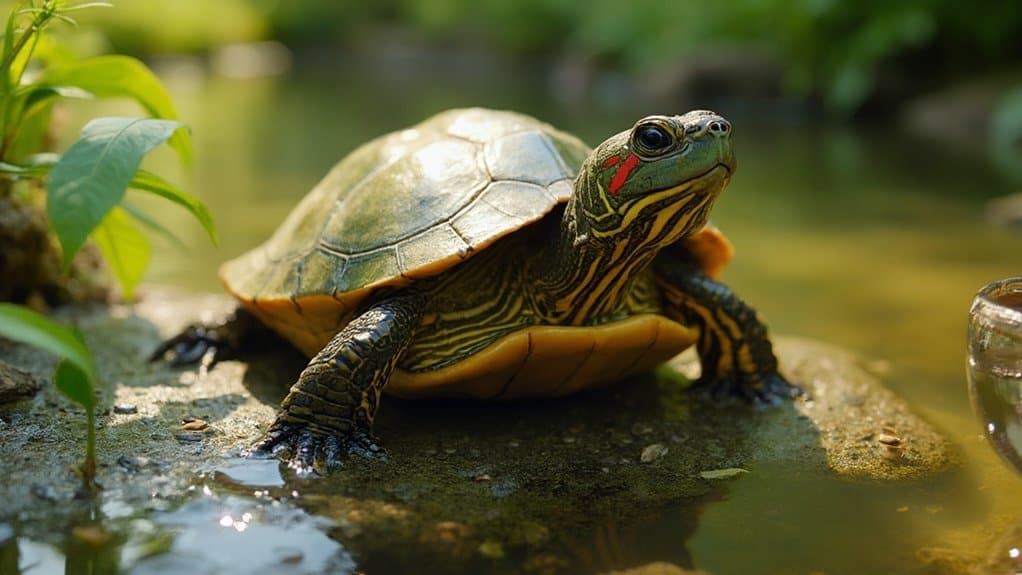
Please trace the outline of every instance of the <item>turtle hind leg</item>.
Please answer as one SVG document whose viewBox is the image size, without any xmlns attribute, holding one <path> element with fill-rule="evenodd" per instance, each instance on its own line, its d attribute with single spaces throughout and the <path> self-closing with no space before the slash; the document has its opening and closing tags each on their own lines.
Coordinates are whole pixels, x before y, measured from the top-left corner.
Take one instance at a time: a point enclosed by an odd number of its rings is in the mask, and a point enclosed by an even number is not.
<svg viewBox="0 0 1022 575">
<path fill-rule="evenodd" d="M 331 468 L 340 466 L 346 456 L 358 456 L 369 459 L 386 460 L 386 453 L 379 445 L 372 428 L 381 393 L 397 361 L 409 344 L 422 313 L 424 297 L 412 292 L 407 292 L 379 300 L 345 326 L 308 364 L 281 404 L 282 409 L 264 437 L 250 449 L 249 455 L 257 457 L 283 456 L 289 460 L 289 466 L 301 475 L 315 474 L 319 463 Z"/>
<path fill-rule="evenodd" d="M 656 270 L 667 314 L 686 324 L 698 327 L 700 332 L 697 348 L 702 370 L 701 376 L 691 386 L 692 391 L 719 401 L 735 398 L 759 406 L 771 406 L 800 395 L 802 390 L 782 377 L 778 372 L 778 363 L 764 325 L 755 310 L 738 297 L 725 285 L 712 279 L 692 263 L 672 258 L 664 258 L 657 262 Z"/>
<path fill-rule="evenodd" d="M 216 322 L 191 324 L 178 334 L 164 341 L 150 354 L 148 361 L 152 362 L 165 360 L 172 366 L 194 365 L 202 362 L 207 368 L 220 361 L 234 358 L 245 351 L 253 351 L 266 341 L 275 341 L 279 338 L 267 328 L 253 315 L 242 307 L 238 307 L 231 314 Z"/>
</svg>

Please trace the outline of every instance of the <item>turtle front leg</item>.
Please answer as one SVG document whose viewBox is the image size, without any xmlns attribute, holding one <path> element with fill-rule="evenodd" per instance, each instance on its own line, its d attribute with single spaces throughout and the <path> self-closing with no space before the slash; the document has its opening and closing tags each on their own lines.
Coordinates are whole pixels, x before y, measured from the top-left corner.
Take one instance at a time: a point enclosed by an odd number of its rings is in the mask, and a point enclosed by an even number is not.
<svg viewBox="0 0 1022 575">
<path fill-rule="evenodd" d="M 796 397 L 802 393 L 801 389 L 785 380 L 778 372 L 778 363 L 767 334 L 767 329 L 755 310 L 738 297 L 725 285 L 712 279 L 694 263 L 674 257 L 662 255 L 656 262 L 657 279 L 664 297 L 665 313 L 685 324 L 699 327 L 700 333 L 697 348 L 702 370 L 701 376 L 692 386 L 693 390 L 717 400 L 735 397 L 760 406 L 779 404 L 782 400 Z"/>
<path fill-rule="evenodd" d="M 372 427 L 382 390 L 398 360 L 408 345 L 422 312 L 423 297 L 410 291 L 380 300 L 354 319 L 331 340 L 308 364 L 281 404 L 282 409 L 262 440 L 251 449 L 250 455 L 267 457 L 288 454 L 289 466 L 301 474 L 310 474 L 317 463 L 323 462 L 329 468 L 340 466 L 345 455 L 356 455 L 370 459 L 386 460 L 385 452 L 377 443 Z"/>
</svg>

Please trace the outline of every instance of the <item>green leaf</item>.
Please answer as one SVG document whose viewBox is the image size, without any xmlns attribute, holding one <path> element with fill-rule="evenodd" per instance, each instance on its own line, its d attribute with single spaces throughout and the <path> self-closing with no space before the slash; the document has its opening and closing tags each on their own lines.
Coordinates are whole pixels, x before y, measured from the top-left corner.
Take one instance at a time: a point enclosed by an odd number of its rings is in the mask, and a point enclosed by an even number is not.
<svg viewBox="0 0 1022 575">
<path fill-rule="evenodd" d="M 60 158 L 59 154 L 45 153 L 32 155 L 27 157 L 25 163 L 21 164 L 15 164 L 0 161 L 0 174 L 7 174 L 20 177 L 29 178 L 46 176 Z"/>
<path fill-rule="evenodd" d="M 10 10 L 5 28 L 3 40 L 2 61 L 0 64 L 0 92 L 5 98 L 12 90 L 12 82 L 9 70 L 10 62 L 7 61 L 8 56 L 13 52 L 16 27 L 16 20 L 19 13 L 15 10 Z M 6 125 L 4 127 L 6 132 Z"/>
<path fill-rule="evenodd" d="M 31 114 L 21 114 L 13 120 L 13 124 L 7 133 L 14 136 L 8 140 L 8 146 L 5 156 L 9 158 L 15 158 L 19 159 L 38 151 L 44 148 L 51 133 L 50 129 L 52 117 L 53 100 L 48 100 L 34 106 Z"/>
<path fill-rule="evenodd" d="M 83 3 L 70 6 L 62 6 L 61 9 L 62 12 L 69 12 L 92 8 L 98 7 L 102 7 L 106 8 L 115 6 L 111 3 L 107 2 L 91 2 L 87 3 Z"/>
<path fill-rule="evenodd" d="M 0 173 L 9 174 L 24 177 L 38 177 L 46 174 L 49 170 L 51 166 L 43 165 L 22 165 L 0 162 Z"/>
<path fill-rule="evenodd" d="M 152 193 L 177 204 L 187 210 L 196 218 L 206 231 L 214 245 L 218 244 L 218 237 L 212 217 L 208 209 L 202 202 L 182 191 L 153 173 L 139 169 L 129 185 L 130 188 Z"/>
<path fill-rule="evenodd" d="M 179 249 L 186 250 L 187 248 L 186 244 L 176 236 L 171 231 L 140 209 L 131 204 L 127 200 L 123 200 L 119 207 L 129 214 L 133 219 L 154 232 L 162 236 L 170 242 L 176 245 Z"/>
<path fill-rule="evenodd" d="M 178 116 L 169 95 L 157 77 L 139 60 L 123 55 L 105 55 L 57 66 L 47 71 L 40 83 L 52 86 L 74 86 L 91 93 L 99 98 L 126 97 L 135 100 L 154 118 L 176 120 Z M 191 164 L 192 154 L 191 141 L 187 132 L 181 131 L 174 135 L 169 143 L 177 152 L 184 165 Z"/>
<path fill-rule="evenodd" d="M 94 97 L 91 93 L 73 86 L 43 86 L 31 84 L 16 90 L 14 97 L 9 99 L 8 110 L 11 124 L 7 131 L 9 135 L 8 148 L 5 155 L 9 158 L 21 158 L 45 147 L 51 126 L 53 104 L 58 97 L 71 98 L 90 99 Z"/>
<path fill-rule="evenodd" d="M 57 389 L 67 397 L 82 406 L 87 410 L 92 410 L 95 406 L 96 402 L 93 383 L 87 374 L 73 362 L 66 360 L 61 360 L 58 364 L 54 378 Z"/>
<path fill-rule="evenodd" d="M 724 469 L 709 470 L 700 472 L 700 476 L 704 479 L 710 480 L 721 479 L 730 479 L 749 472 L 747 470 L 740 468 L 722 468 Z"/>
<path fill-rule="evenodd" d="M 144 155 L 169 138 L 182 124 L 176 121 L 112 117 L 91 120 L 83 129 L 80 137 L 51 169 L 47 182 L 48 193 L 47 212 L 52 226 L 63 248 L 63 263 L 65 270 L 90 233 L 121 200 L 127 187 L 134 177 Z"/>
<path fill-rule="evenodd" d="M 92 358 L 81 339 L 74 330 L 56 323 L 42 315 L 22 306 L 6 303 L 0 303 L 0 336 L 42 349 L 69 361 L 79 368 L 91 382 L 96 380 L 95 369 Z"/>
<path fill-rule="evenodd" d="M 16 95 L 23 100 L 23 110 L 22 114 L 25 116 L 32 114 L 35 107 L 49 102 L 58 97 L 81 99 L 94 99 L 95 95 L 90 92 L 75 86 L 32 85 L 27 89 Z"/>
<path fill-rule="evenodd" d="M 120 285 L 125 299 L 133 300 L 134 290 L 140 281 L 150 260 L 151 252 L 148 240 L 133 223 L 125 210 L 119 207 L 114 207 L 95 230 L 93 237 L 114 276 Z"/>
</svg>

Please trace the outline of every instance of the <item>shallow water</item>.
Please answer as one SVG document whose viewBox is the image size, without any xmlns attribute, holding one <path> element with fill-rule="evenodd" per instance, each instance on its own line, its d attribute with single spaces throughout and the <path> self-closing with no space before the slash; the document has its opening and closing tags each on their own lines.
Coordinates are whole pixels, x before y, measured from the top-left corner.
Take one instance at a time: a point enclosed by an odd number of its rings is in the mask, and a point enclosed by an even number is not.
<svg viewBox="0 0 1022 575">
<path fill-rule="evenodd" d="M 492 63 L 468 61 L 429 63 L 406 56 L 363 66 L 346 63 L 300 70 L 284 77 L 238 80 L 198 74 L 188 65 L 165 70 L 181 113 L 192 127 L 197 157 L 192 175 L 172 177 L 211 206 L 223 241 L 218 249 L 209 247 L 201 230 L 173 209 L 158 208 L 159 219 L 183 238 L 187 251 L 160 243 L 147 280 L 198 290 L 217 290 L 216 265 L 265 239 L 294 204 L 346 151 L 375 135 L 413 123 L 441 109 L 466 105 L 512 108 L 538 116 L 593 143 L 648 114 L 712 106 L 734 123 L 739 167 L 734 182 L 719 201 L 713 217 L 735 243 L 738 254 L 723 278 L 767 317 L 772 330 L 834 342 L 876 359 L 890 385 L 961 446 L 967 463 L 963 472 L 925 482 L 892 485 L 797 476 L 782 468 L 757 468 L 731 485 L 724 498 L 703 508 L 691 538 L 693 516 L 688 508 L 668 509 L 640 524 L 608 525 L 584 537 L 582 569 L 594 571 L 661 560 L 691 563 L 712 573 L 877 573 L 938 572 L 942 551 L 983 555 L 993 535 L 1022 518 L 1022 481 L 1005 468 L 985 443 L 969 407 L 964 370 L 966 316 L 973 293 L 987 281 L 1022 273 L 1022 234 L 991 228 L 982 218 L 986 200 L 1019 189 L 991 169 L 978 139 L 972 155 L 957 155 L 883 127 L 837 130 L 778 120 L 733 103 L 679 102 L 643 105 L 618 92 L 600 106 L 563 103 L 547 96 L 547 78 L 541 70 L 505 66 L 494 76 Z M 208 513 L 200 501 L 167 516 Z M 156 159 L 160 171 L 172 165 L 166 154 Z M 350 561 L 340 549 L 329 561 Z"/>
</svg>

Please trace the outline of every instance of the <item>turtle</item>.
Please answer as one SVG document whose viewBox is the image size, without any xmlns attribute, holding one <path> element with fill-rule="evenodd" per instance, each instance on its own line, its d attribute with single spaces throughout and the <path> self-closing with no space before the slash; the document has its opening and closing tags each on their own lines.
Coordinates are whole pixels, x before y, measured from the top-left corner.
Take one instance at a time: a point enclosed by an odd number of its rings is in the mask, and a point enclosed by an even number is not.
<svg viewBox="0 0 1022 575">
<path fill-rule="evenodd" d="M 707 110 L 645 117 L 591 149 L 576 137 L 529 116 L 513 112 L 474 108 L 444 111 L 412 127 L 377 137 L 348 154 L 305 196 L 266 243 L 221 266 L 221 281 L 241 306 L 219 325 L 194 325 L 157 348 L 153 355 L 179 363 L 193 362 L 211 351 L 214 360 L 243 345 L 243 334 L 254 324 L 269 327 L 311 358 L 284 399 L 279 414 L 250 453 L 262 456 L 285 456 L 298 472 L 337 467 L 350 455 L 386 460 L 372 427 L 383 392 L 404 398 L 451 397 L 505 400 L 561 396 L 612 383 L 657 366 L 695 344 L 702 372 L 691 388 L 717 400 L 737 398 L 756 405 L 774 405 L 801 392 L 781 375 L 764 322 L 754 310 L 716 278 L 733 251 L 729 240 L 707 220 L 712 206 L 736 170 L 729 121 Z"/>
</svg>

